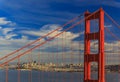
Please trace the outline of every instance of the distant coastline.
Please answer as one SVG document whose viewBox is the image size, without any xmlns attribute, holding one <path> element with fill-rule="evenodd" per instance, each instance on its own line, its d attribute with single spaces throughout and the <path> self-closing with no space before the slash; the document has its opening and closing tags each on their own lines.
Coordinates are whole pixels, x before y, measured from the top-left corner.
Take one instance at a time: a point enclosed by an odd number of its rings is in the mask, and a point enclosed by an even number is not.
<svg viewBox="0 0 120 82">
<path fill-rule="evenodd" d="M 83 72 L 84 70 L 84 66 L 80 64 L 55 64 L 51 63 L 47 64 L 38 64 L 35 62 L 31 62 L 33 63 L 25 63 L 21 64 L 17 65 L 19 64 L 15 65 L 8 65 L 1 67 L 0 68 L 1 69 L 6 70 L 4 69 L 14 70 L 29 71 L 33 70 L 40 71 L 49 71 L 53 72 L 51 71 L 55 72 L 53 71 L 58 72 Z M 105 71 L 108 72 L 120 72 L 120 65 L 106 65 L 105 67 Z M 92 65 L 91 67 L 91 71 L 93 72 L 97 72 L 98 71 L 98 67 L 96 65 Z"/>
</svg>

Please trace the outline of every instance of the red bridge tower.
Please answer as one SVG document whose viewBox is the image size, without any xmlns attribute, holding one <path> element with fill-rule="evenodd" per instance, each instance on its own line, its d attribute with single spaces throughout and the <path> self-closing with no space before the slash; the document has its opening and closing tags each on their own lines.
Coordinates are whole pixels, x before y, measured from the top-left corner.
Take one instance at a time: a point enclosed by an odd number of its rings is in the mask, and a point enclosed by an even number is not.
<svg viewBox="0 0 120 82">
<path fill-rule="evenodd" d="M 93 13 L 89 13 L 87 10 L 85 13 L 85 42 L 84 47 L 85 45 L 84 54 L 84 82 L 105 82 L 105 77 L 104 66 L 105 66 L 104 62 L 105 64 L 104 59 L 104 11 L 102 8 L 98 11 Z M 91 62 L 95 62 L 98 63 L 98 78 L 97 80 L 91 79 Z M 99 31 L 97 32 L 91 33 L 90 30 L 90 20 L 95 20 L 93 19 L 97 19 L 99 20 L 98 24 L 99 22 Z M 93 39 L 98 40 L 98 53 L 90 53 L 90 40 L 95 40 Z"/>
</svg>

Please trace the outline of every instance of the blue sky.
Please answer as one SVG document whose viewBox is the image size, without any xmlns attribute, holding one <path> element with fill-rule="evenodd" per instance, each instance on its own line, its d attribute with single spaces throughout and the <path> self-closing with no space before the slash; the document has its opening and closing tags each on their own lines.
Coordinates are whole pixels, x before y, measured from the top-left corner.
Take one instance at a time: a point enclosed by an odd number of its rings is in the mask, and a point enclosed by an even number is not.
<svg viewBox="0 0 120 82">
<path fill-rule="evenodd" d="M 0 53 L 4 54 L 0 56 L 2 56 L 24 45 L 28 42 L 32 41 L 42 36 L 52 30 L 58 27 L 59 27 L 71 19 L 83 13 L 87 10 L 88 10 L 91 12 L 92 12 L 100 8 L 101 7 L 115 20 L 119 23 L 120 19 L 120 0 L 0 0 L 0 45 L 2 46 L 1 50 L 3 50 L 4 51 Z M 77 32 L 76 34 L 72 32 L 68 32 L 67 31 L 68 35 L 73 35 L 73 37 L 68 40 L 70 40 L 74 39 L 78 37 Z M 112 22 L 107 22 L 109 23 L 104 23 L 108 26 L 115 26 L 110 23 Z M 120 33 L 116 33 L 117 36 Z M 117 42 L 113 44 L 118 44 Z M 108 45 L 110 44 L 105 43 Z M 112 30 L 114 29 L 112 28 L 111 28 Z M 82 31 L 81 33 L 83 33 Z M 17 45 L 14 45 L 15 44 Z"/>
<path fill-rule="evenodd" d="M 15 23 L 16 23 L 16 28 L 38 29 L 44 25 L 49 24 L 62 24 L 66 22 L 74 17 L 79 15 L 87 10 L 94 11 L 101 7 L 103 7 L 106 12 L 107 12 L 114 18 L 118 21 L 120 20 L 116 17 L 120 14 L 119 10 L 120 6 L 120 2 L 116 0 L 109 0 L 111 1 L 106 0 L 102 1 L 103 0 L 91 0 L 93 1 L 85 0 L 70 0 L 72 1 L 66 0 L 33 0 L 27 0 L 29 1 L 23 0 L 1 0 L 0 3 L 0 13 L 1 17 L 6 17 L 8 21 L 9 20 Z M 112 11 L 114 12 L 111 12 Z"/>
</svg>

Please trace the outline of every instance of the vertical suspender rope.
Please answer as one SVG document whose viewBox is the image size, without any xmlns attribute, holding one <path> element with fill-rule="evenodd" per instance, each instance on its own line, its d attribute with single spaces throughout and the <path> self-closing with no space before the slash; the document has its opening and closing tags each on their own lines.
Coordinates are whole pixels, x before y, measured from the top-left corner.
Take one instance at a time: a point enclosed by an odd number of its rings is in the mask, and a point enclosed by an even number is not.
<svg viewBox="0 0 120 82">
<path fill-rule="evenodd" d="M 62 53 L 62 59 L 61 66 L 65 65 L 64 64 L 64 40 L 63 42 L 64 38 L 64 35 L 63 37 L 64 32 L 61 36 L 62 36 L 62 51 L 61 49 Z M 64 74 L 62 77 L 63 81 L 64 82 Z M 64 69 L 63 67 L 62 69 Z"/>
<path fill-rule="evenodd" d="M 28 56 L 28 64 L 29 62 L 28 67 L 29 71 L 28 72 L 28 82 L 31 82 L 31 69 L 32 71 L 31 66 L 31 62 L 32 64 L 31 59 L 31 55 L 30 57 L 31 54 L 31 50 L 30 53 Z"/>
<path fill-rule="evenodd" d="M 19 56 L 17 65 L 18 71 L 18 82 L 20 82 L 20 68 L 21 70 L 20 65 L 20 58 Z"/>
<path fill-rule="evenodd" d="M 38 82 L 40 82 L 40 68 L 41 70 L 40 63 L 40 54 L 41 56 L 40 50 L 40 46 L 38 49 L 38 60 L 37 64 L 38 72 Z"/>
<path fill-rule="evenodd" d="M 5 67 L 6 67 L 6 82 L 8 82 L 8 62 Z"/>
</svg>

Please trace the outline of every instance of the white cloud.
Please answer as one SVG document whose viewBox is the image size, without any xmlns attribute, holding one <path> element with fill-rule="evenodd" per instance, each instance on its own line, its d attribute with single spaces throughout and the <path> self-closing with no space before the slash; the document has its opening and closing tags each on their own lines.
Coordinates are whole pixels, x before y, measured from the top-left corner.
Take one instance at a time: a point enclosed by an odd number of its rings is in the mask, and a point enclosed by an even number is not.
<svg viewBox="0 0 120 82">
<path fill-rule="evenodd" d="M 0 27 L 0 31 L 2 35 L 1 37 L 5 39 L 13 39 L 11 38 L 18 35 L 14 33 L 13 32 L 15 28 L 4 28 Z"/>
<path fill-rule="evenodd" d="M 50 32 L 59 27 L 61 26 L 57 24 L 47 24 L 49 25 L 44 25 L 44 26 L 39 29 L 41 30 L 35 30 L 31 31 L 33 30 L 21 31 L 21 33 L 35 36 L 42 36 Z"/>
<path fill-rule="evenodd" d="M 12 37 L 17 36 L 17 34 L 7 34 L 5 37 L 5 39 L 12 39 Z"/>
<path fill-rule="evenodd" d="M 12 21 L 8 21 L 5 17 L 0 17 L 0 25 L 3 25 L 12 24 Z"/>
<path fill-rule="evenodd" d="M 60 25 L 56 24 L 50 24 L 46 25 L 42 27 L 41 28 L 38 32 L 38 30 L 36 31 L 37 30 L 33 31 L 27 31 L 29 30 L 25 31 L 23 31 L 20 33 L 27 34 L 35 36 L 41 36 L 45 35 L 50 32 L 60 27 L 61 27 L 59 30 L 55 31 L 51 34 L 46 37 L 51 37 L 55 36 L 55 35 L 60 33 L 61 31 L 62 33 L 61 29 L 62 31 L 62 27 Z M 77 34 L 67 31 L 69 32 L 65 32 L 60 35 L 57 37 L 55 38 L 60 38 L 63 39 L 61 38 L 67 39 L 73 39 L 79 36 L 79 34 Z M 82 31 L 81 35 L 83 33 Z M 66 38 L 66 37 L 67 37 L 68 38 Z"/>
<path fill-rule="evenodd" d="M 70 39 L 71 40 L 79 36 L 79 34 L 77 34 L 70 32 L 65 32 L 60 35 L 55 38 L 66 39 Z M 57 34 L 61 33 L 63 31 L 55 31 L 55 32 L 48 36 L 49 37 L 53 37 Z"/>
<path fill-rule="evenodd" d="M 0 31 L 1 35 L 0 39 L 13 39 L 11 38 L 18 35 L 14 33 L 13 32 L 15 28 L 10 27 L 13 26 L 17 25 L 13 22 L 6 19 L 8 18 L 4 17 L 0 17 Z M 6 26 L 8 27 L 4 27 L 3 29 L 2 25 Z"/>
<path fill-rule="evenodd" d="M 16 28 L 1 28 L 1 29 L 3 33 L 4 34 L 8 34 L 8 32 L 10 32 L 14 30 Z"/>
</svg>

